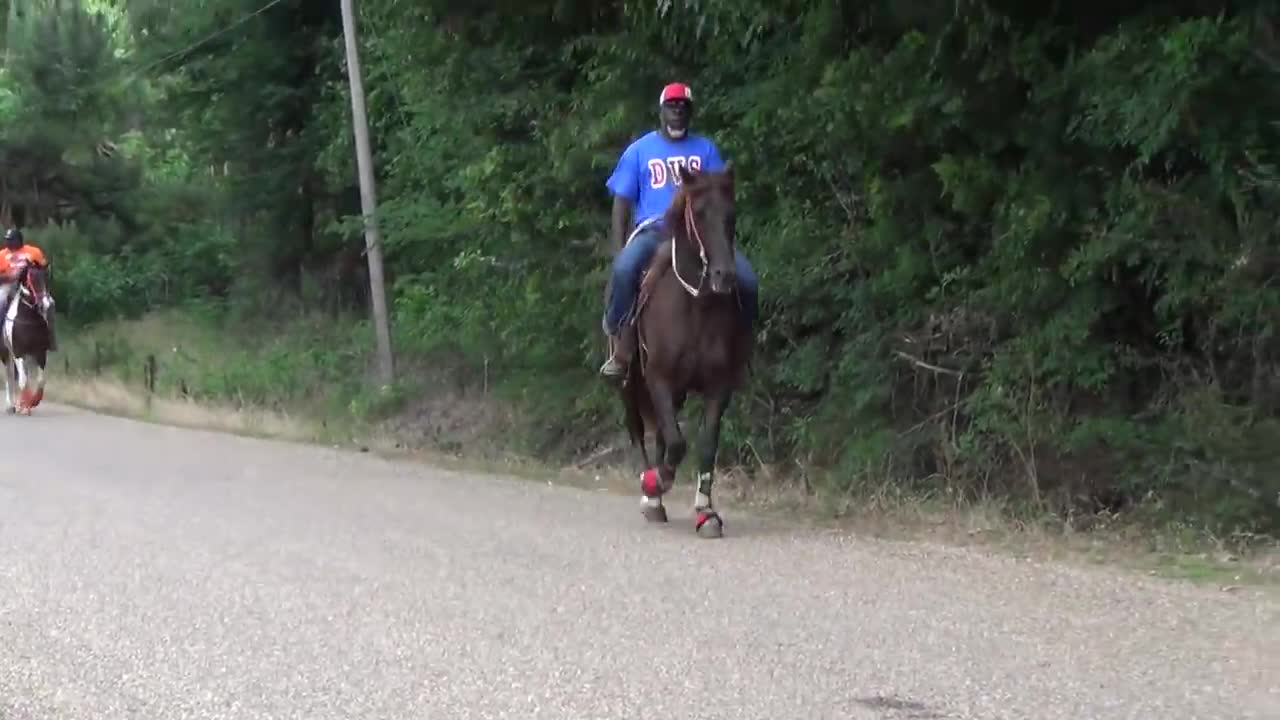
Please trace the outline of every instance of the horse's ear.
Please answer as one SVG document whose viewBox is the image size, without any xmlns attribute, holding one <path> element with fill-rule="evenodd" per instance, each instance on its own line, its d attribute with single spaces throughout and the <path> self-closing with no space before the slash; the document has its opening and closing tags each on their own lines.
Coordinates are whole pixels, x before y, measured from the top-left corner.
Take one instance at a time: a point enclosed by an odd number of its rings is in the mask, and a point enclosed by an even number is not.
<svg viewBox="0 0 1280 720">
<path fill-rule="evenodd" d="M 692 185 L 696 183 L 696 174 L 690 171 L 688 167 L 684 164 L 680 164 L 678 167 L 678 173 L 682 184 L 686 186 Z"/>
</svg>

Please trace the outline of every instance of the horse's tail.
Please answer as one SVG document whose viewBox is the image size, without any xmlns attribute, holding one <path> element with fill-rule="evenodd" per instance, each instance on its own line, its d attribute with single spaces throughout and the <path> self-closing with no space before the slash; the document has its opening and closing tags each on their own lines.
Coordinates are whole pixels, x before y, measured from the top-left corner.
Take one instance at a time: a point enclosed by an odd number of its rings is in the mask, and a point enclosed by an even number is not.
<svg viewBox="0 0 1280 720">
<path fill-rule="evenodd" d="M 634 446 L 643 448 L 645 435 L 643 404 L 646 399 L 645 395 L 646 389 L 640 366 L 640 354 L 639 341 L 637 347 L 629 363 L 623 383 L 622 391 L 625 408 L 626 424 L 631 441 Z M 629 332 L 638 332 L 638 327 L 628 329 Z"/>
</svg>

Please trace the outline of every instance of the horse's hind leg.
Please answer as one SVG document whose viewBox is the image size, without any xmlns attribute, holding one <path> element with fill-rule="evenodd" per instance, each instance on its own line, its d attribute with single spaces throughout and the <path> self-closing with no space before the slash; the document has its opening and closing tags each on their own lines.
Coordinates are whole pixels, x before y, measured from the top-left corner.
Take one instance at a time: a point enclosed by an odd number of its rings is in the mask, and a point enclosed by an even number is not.
<svg viewBox="0 0 1280 720">
<path fill-rule="evenodd" d="M 694 499 L 695 531 L 700 537 L 711 538 L 720 538 L 723 533 L 723 520 L 714 508 L 711 495 L 719 443 L 722 418 L 729 404 L 731 393 L 728 389 L 719 389 L 704 398 L 704 421 L 699 443 L 699 466 Z"/>
</svg>

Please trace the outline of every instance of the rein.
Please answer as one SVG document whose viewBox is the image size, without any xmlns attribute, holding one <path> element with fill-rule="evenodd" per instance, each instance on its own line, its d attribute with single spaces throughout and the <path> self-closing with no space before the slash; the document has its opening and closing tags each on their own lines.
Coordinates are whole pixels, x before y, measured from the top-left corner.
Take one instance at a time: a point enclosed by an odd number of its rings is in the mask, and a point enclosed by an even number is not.
<svg viewBox="0 0 1280 720">
<path fill-rule="evenodd" d="M 671 244 L 671 254 L 672 268 L 676 278 L 688 293 L 695 298 L 700 296 L 708 277 L 708 263 L 705 247 L 696 223 L 694 216 L 691 197 L 686 195 L 684 212 L 683 212 L 687 236 L 697 243 L 700 259 L 702 264 L 697 287 L 693 287 L 681 276 L 677 260 L 677 254 L 675 238 Z"/>
<path fill-rule="evenodd" d="M 23 273 L 20 279 L 14 282 L 14 292 L 10 302 L 16 303 L 19 307 L 24 306 L 37 313 L 40 311 L 39 302 L 40 295 L 34 287 L 28 271 Z M 25 324 L 32 321 L 15 318 L 15 322 Z M 4 308 L 7 316 L 8 308 Z"/>
<path fill-rule="evenodd" d="M 38 309 L 37 305 L 38 295 L 32 283 L 29 272 L 24 277 L 19 288 L 21 298 L 23 302 L 33 309 Z"/>
</svg>

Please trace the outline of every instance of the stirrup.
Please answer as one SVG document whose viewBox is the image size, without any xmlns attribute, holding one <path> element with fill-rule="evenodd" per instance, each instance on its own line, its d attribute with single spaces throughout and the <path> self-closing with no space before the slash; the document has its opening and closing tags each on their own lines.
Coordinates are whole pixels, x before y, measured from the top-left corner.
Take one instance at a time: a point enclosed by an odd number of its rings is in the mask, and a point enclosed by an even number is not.
<svg viewBox="0 0 1280 720">
<path fill-rule="evenodd" d="M 618 351 L 619 343 L 613 336 L 609 336 L 608 349 L 609 355 L 599 369 L 600 374 L 610 377 L 620 377 L 625 375 L 628 363 L 624 360 L 618 359 Z"/>
<path fill-rule="evenodd" d="M 617 361 L 615 358 L 611 357 L 599 368 L 599 373 L 604 376 L 610 378 L 620 378 L 625 376 L 628 368 L 628 364 Z"/>
</svg>

